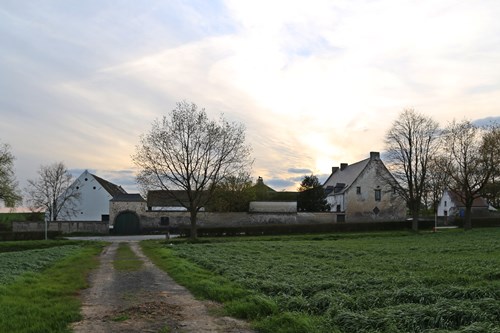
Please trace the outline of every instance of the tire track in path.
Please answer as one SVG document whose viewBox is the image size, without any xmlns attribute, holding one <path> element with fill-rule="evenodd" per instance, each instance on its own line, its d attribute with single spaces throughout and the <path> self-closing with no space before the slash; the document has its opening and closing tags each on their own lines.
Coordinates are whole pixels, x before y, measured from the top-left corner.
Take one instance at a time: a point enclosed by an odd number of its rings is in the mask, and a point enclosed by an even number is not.
<svg viewBox="0 0 500 333">
<path fill-rule="evenodd" d="M 72 325 L 74 333 L 167 332 L 171 333 L 180 332 L 202 332 L 254 333 L 249 328 L 248 323 L 229 317 L 217 317 L 209 314 L 209 309 L 215 309 L 221 306 L 213 302 L 196 300 L 188 290 L 178 284 L 166 273 L 155 266 L 144 254 L 136 241 L 129 241 L 129 245 L 138 258 L 130 260 L 141 260 L 143 264 L 138 271 L 118 271 L 114 269 L 113 262 L 119 242 L 114 242 L 105 248 L 100 256 L 100 267 L 90 274 L 90 287 L 82 292 L 82 312 L 83 320 Z"/>
</svg>

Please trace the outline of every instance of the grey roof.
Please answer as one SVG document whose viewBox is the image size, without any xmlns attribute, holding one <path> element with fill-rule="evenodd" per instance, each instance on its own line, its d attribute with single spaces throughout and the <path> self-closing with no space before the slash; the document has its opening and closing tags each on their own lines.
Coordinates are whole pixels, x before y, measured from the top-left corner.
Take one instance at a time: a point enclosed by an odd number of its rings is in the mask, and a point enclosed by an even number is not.
<svg viewBox="0 0 500 333">
<path fill-rule="evenodd" d="M 168 191 L 164 190 L 150 190 L 147 194 L 147 207 L 188 207 L 189 203 L 188 193 L 184 190 L 172 190 Z M 207 200 L 207 194 L 205 191 L 202 195 L 202 200 Z"/>
<path fill-rule="evenodd" d="M 119 194 L 111 199 L 111 201 L 116 202 L 145 202 L 145 199 L 139 194 Z"/>
<path fill-rule="evenodd" d="M 458 207 L 465 207 L 465 204 L 461 197 L 457 192 L 451 191 L 447 191 L 449 194 L 451 199 L 455 204 Z M 479 197 L 475 198 L 472 204 L 473 209 L 474 208 L 489 208 L 489 205 L 486 199 L 482 197 Z"/>
<path fill-rule="evenodd" d="M 339 169 L 330 175 L 328 179 L 324 183 L 323 187 L 331 192 L 338 193 L 342 193 L 346 191 L 355 181 L 368 164 L 371 158 L 366 159 L 358 162 L 351 165 L 347 165 L 343 170 Z"/>
<path fill-rule="evenodd" d="M 113 198 L 119 195 L 123 194 L 127 194 L 127 193 L 122 187 L 112 183 L 97 176 L 93 174 L 92 175 L 96 180 Z"/>
</svg>

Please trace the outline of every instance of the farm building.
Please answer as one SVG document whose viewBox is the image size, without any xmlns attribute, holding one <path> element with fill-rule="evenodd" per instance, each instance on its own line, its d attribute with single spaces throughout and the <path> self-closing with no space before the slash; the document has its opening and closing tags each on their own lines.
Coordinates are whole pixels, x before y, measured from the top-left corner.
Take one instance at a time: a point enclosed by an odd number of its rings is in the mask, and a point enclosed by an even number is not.
<svg viewBox="0 0 500 333">
<path fill-rule="evenodd" d="M 449 190 L 445 190 L 439 202 L 437 215 L 442 218 L 452 220 L 458 217 L 464 217 L 465 213 L 465 205 L 459 194 Z M 480 197 L 473 200 L 472 211 L 472 216 L 485 216 L 489 215 L 489 204 L 484 198 Z"/>
<path fill-rule="evenodd" d="M 77 200 L 73 200 L 71 209 L 68 209 L 61 212 L 58 219 L 62 221 L 109 221 L 109 203 L 111 199 L 119 195 L 128 194 L 122 187 L 96 176 L 86 170 L 72 183 L 71 188 L 75 189 L 81 194 Z"/>
<path fill-rule="evenodd" d="M 339 167 L 333 167 L 331 174 L 325 182 L 323 186 L 327 192 L 327 202 L 331 208 L 331 212 L 337 213 L 337 221 L 343 221 L 350 222 L 404 220 L 406 216 L 406 206 L 404 201 L 394 190 L 387 179 L 394 179 L 382 161 L 378 152 L 371 152 L 369 158 L 350 165 L 346 163 L 342 163 Z"/>
</svg>

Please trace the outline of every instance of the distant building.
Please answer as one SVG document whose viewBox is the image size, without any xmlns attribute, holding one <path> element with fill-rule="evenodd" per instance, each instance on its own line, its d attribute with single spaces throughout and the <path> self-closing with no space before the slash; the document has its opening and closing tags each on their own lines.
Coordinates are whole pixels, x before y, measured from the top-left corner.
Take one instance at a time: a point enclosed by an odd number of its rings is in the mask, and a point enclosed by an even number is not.
<svg viewBox="0 0 500 333">
<path fill-rule="evenodd" d="M 109 221 L 109 204 L 110 200 L 117 196 L 122 195 L 127 193 L 122 187 L 112 183 L 97 176 L 92 174 L 85 170 L 73 183 L 71 187 L 77 190 L 80 194 L 79 199 L 74 201 L 74 207 L 70 213 L 66 211 L 61 212 L 58 217 L 58 220 L 63 221 Z"/>
<path fill-rule="evenodd" d="M 290 213 L 297 214 L 297 193 L 284 191 L 278 192 L 265 184 L 262 177 L 258 177 L 256 184 L 252 187 L 255 192 L 255 199 L 249 203 L 249 213 Z"/>
<path fill-rule="evenodd" d="M 189 206 L 189 199 L 186 190 L 173 190 L 169 191 L 165 190 L 149 190 L 147 194 L 147 210 L 152 212 L 159 211 L 187 211 L 187 207 Z M 203 206 L 199 211 L 204 211 Z"/>
<path fill-rule="evenodd" d="M 453 191 L 445 190 L 440 200 L 438 207 L 437 216 L 452 220 L 458 217 L 465 217 L 465 205 L 459 195 Z M 485 216 L 489 215 L 489 205 L 485 198 L 479 197 L 474 200 L 472 206 L 472 216 Z"/>
<path fill-rule="evenodd" d="M 337 214 L 337 222 L 389 221 L 393 220 L 398 221 L 404 220 L 406 216 L 406 203 L 396 192 L 394 188 L 390 184 L 389 180 L 394 180 L 392 175 L 385 166 L 381 159 L 379 152 L 371 152 L 369 158 L 350 165 L 346 163 L 341 163 L 340 167 L 333 167 L 331 175 L 325 182 L 323 186 L 327 193 L 327 202 L 330 206 L 331 211 Z"/>
</svg>

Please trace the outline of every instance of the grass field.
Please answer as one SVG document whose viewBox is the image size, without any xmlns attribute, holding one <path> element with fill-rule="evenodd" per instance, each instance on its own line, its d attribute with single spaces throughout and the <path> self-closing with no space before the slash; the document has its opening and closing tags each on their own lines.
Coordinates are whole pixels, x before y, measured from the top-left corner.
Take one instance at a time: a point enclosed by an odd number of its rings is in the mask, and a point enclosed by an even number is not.
<svg viewBox="0 0 500 333">
<path fill-rule="evenodd" d="M 500 229 L 484 229 L 467 232 L 459 231 L 415 234 L 409 233 L 381 233 L 250 238 L 221 239 L 199 244 L 147 242 L 143 243 L 144 250 L 159 265 L 198 296 L 223 302 L 227 313 L 252 321 L 255 328 L 263 332 L 500 332 Z"/>
<path fill-rule="evenodd" d="M 80 302 L 77 296 L 79 291 L 87 286 L 86 276 L 89 271 L 97 266 L 96 255 L 102 250 L 102 244 L 64 241 L 30 241 L 28 242 L 4 242 L 0 244 L 0 332 L 31 332 L 35 333 L 52 332 L 71 332 L 67 324 L 80 319 Z"/>
</svg>

